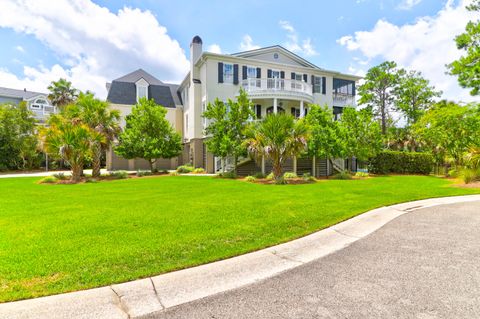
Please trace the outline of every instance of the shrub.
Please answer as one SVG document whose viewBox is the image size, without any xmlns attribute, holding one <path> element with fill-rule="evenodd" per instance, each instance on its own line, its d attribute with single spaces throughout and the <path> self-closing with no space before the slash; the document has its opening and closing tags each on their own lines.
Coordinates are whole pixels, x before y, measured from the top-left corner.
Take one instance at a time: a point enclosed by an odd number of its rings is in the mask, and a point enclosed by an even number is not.
<svg viewBox="0 0 480 319">
<path fill-rule="evenodd" d="M 333 176 L 334 179 L 344 180 L 348 180 L 352 179 L 352 176 L 349 171 L 345 170 L 342 171 L 338 173 Z"/>
<path fill-rule="evenodd" d="M 56 179 L 61 180 L 66 180 L 70 178 L 68 176 L 64 176 L 66 175 L 62 172 L 58 173 L 57 173 L 53 175 Z"/>
<path fill-rule="evenodd" d="M 427 153 L 413 152 L 386 151 L 382 151 L 375 157 L 371 159 L 368 167 L 369 171 L 375 174 L 386 174 L 390 173 L 411 174 L 421 174 L 428 175 L 433 169 L 434 163 L 434 159 L 432 155 Z"/>
<path fill-rule="evenodd" d="M 54 176 L 47 176 L 43 178 L 39 181 L 39 183 L 44 184 L 53 184 L 58 182 L 58 179 Z"/>
<path fill-rule="evenodd" d="M 96 183 L 99 181 L 95 178 L 87 178 L 85 182 L 88 183 Z"/>
<path fill-rule="evenodd" d="M 355 177 L 362 178 L 370 177 L 369 176 L 369 174 L 368 173 L 359 171 L 360 172 L 356 172 Z"/>
<path fill-rule="evenodd" d="M 195 168 L 193 171 L 194 174 L 204 174 L 205 172 L 206 171 L 202 168 Z"/>
<path fill-rule="evenodd" d="M 479 180 L 479 172 L 473 169 L 466 168 L 462 170 L 462 174 L 461 175 L 463 180 L 465 184 L 468 184 L 475 181 Z"/>
<path fill-rule="evenodd" d="M 152 172 L 151 171 L 143 170 L 137 170 L 136 175 L 138 177 L 140 177 L 152 175 Z"/>
<path fill-rule="evenodd" d="M 450 177 L 455 178 L 459 176 L 459 171 L 458 173 L 457 169 L 453 168 L 454 169 L 450 169 L 448 172 L 448 177 Z"/>
<path fill-rule="evenodd" d="M 265 177 L 267 180 L 273 180 L 274 176 L 273 172 L 269 174 Z"/>
<path fill-rule="evenodd" d="M 257 179 L 253 176 L 247 176 L 246 178 L 245 176 L 245 181 L 250 182 L 255 182 L 256 180 Z"/>
<path fill-rule="evenodd" d="M 110 172 L 109 176 L 115 179 L 127 179 L 128 177 L 128 172 L 123 170 L 117 170 L 119 171 L 114 171 Z"/>
<path fill-rule="evenodd" d="M 180 175 L 177 171 L 173 171 L 168 174 L 171 176 L 179 176 Z"/>
<path fill-rule="evenodd" d="M 184 164 L 186 165 L 179 166 L 176 171 L 179 173 L 191 173 L 194 169 L 194 167 L 190 164 Z"/>
<path fill-rule="evenodd" d="M 284 185 L 288 183 L 286 179 L 283 176 L 281 177 L 277 180 L 275 180 L 275 184 L 278 185 Z"/>
<path fill-rule="evenodd" d="M 253 175 L 256 179 L 263 179 L 265 178 L 265 174 L 262 173 L 262 172 L 258 172 Z"/>
<path fill-rule="evenodd" d="M 232 171 L 228 171 L 230 172 L 219 173 L 218 176 L 222 178 L 233 179 L 235 179 L 237 177 L 236 172 Z"/>
<path fill-rule="evenodd" d="M 298 178 L 297 174 L 293 172 L 285 172 L 283 176 L 283 178 L 288 180 L 289 179 L 293 179 Z"/>
<path fill-rule="evenodd" d="M 302 176 L 302 178 L 306 181 L 316 181 L 316 178 L 314 177 L 309 173 L 304 173 Z"/>
</svg>

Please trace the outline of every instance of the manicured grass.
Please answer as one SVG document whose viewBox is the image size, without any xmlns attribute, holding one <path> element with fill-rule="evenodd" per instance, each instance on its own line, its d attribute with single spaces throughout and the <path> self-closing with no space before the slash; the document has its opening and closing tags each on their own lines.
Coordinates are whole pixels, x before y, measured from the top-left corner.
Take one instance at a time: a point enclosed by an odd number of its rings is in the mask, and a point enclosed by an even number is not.
<svg viewBox="0 0 480 319">
<path fill-rule="evenodd" d="M 363 180 L 335 180 L 321 181 L 315 184 L 274 186 L 205 177 L 166 176 L 73 185 L 39 185 L 34 178 L 0 179 L 0 292 L 0 301 L 3 302 L 94 287 L 131 280 L 225 258 L 293 239 L 326 227 L 376 207 L 401 202 L 432 197 L 479 193 L 479 189 L 464 189 L 451 187 L 449 181 L 435 177 L 407 176 L 380 177 Z"/>
</svg>

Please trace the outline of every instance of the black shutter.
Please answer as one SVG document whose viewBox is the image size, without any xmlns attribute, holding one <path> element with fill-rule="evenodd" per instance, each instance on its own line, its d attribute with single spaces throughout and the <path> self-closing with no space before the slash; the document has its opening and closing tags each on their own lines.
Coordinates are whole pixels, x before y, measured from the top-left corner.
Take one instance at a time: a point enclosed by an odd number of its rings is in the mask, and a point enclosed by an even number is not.
<svg viewBox="0 0 480 319">
<path fill-rule="evenodd" d="M 308 83 L 308 75 L 307 74 L 303 74 L 303 78 L 304 82 Z"/>
<path fill-rule="evenodd" d="M 257 68 L 257 78 L 261 78 L 261 68 Z"/>
<path fill-rule="evenodd" d="M 247 66 L 243 66 L 242 69 L 242 79 L 245 80 L 247 79 Z"/>
<path fill-rule="evenodd" d="M 256 115 L 257 119 L 260 119 L 261 117 L 261 105 L 256 105 Z"/>
<path fill-rule="evenodd" d="M 267 71 L 267 78 L 272 78 L 272 71 L 273 70 L 269 69 Z"/>
<path fill-rule="evenodd" d="M 224 82 L 223 79 L 223 64 L 224 63 L 220 62 L 218 64 L 218 83 L 222 83 Z"/>
<path fill-rule="evenodd" d="M 293 71 L 291 74 L 291 79 L 294 80 L 295 80 L 295 74 Z"/>
<path fill-rule="evenodd" d="M 237 85 L 238 83 L 239 85 L 239 68 L 238 64 L 234 64 L 233 67 L 233 84 Z"/>
<path fill-rule="evenodd" d="M 326 77 L 322 77 L 322 94 L 326 94 Z"/>
<path fill-rule="evenodd" d="M 313 93 L 317 93 L 315 87 L 315 76 L 313 75 L 311 75 L 312 92 Z"/>
<path fill-rule="evenodd" d="M 353 96 L 357 95 L 356 94 L 356 83 L 354 82 L 351 84 L 353 85 L 352 92 Z"/>
<path fill-rule="evenodd" d="M 285 78 L 285 73 L 286 72 L 282 71 L 280 73 L 280 78 L 283 79 Z"/>
</svg>

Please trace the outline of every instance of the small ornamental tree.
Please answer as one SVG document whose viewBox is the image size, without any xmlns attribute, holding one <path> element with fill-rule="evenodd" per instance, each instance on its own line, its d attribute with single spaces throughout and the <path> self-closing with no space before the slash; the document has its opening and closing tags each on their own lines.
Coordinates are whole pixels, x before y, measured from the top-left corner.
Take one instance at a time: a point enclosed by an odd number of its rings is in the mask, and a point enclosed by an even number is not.
<svg viewBox="0 0 480 319">
<path fill-rule="evenodd" d="M 153 165 L 159 157 L 168 159 L 179 155 L 182 149 L 181 138 L 165 117 L 167 112 L 164 107 L 156 104 L 153 99 L 149 100 L 143 97 L 132 109 L 132 113 L 126 117 L 126 125 L 124 130 L 119 136 L 119 142 L 114 151 L 119 155 L 128 159 L 141 158 L 148 161 L 152 172 L 154 171 Z"/>
<path fill-rule="evenodd" d="M 79 122 L 78 123 L 62 115 L 51 115 L 48 122 L 49 126 L 40 129 L 40 139 L 44 148 L 47 153 L 51 154 L 55 157 L 59 157 L 67 162 L 71 168 L 72 172 L 71 177 L 72 182 L 79 182 L 83 171 L 85 160 L 92 155 L 91 150 L 92 144 L 103 142 L 103 136 L 94 131 L 86 125 Z"/>
<path fill-rule="evenodd" d="M 332 111 L 327 106 L 323 107 L 316 105 L 311 105 L 309 112 L 305 118 L 310 134 L 308 142 L 308 154 L 313 157 L 313 172 L 315 175 L 315 161 L 317 157 L 325 158 L 331 162 L 333 158 L 343 157 L 345 150 L 345 145 L 341 135 L 341 131 L 338 122 L 334 121 Z"/>
<path fill-rule="evenodd" d="M 381 129 L 379 123 L 375 121 L 373 115 L 369 109 L 356 110 L 352 107 L 348 107 L 343 110 L 341 120 L 339 123 L 342 138 L 344 142 L 345 150 L 344 155 L 348 157 L 355 157 L 361 161 L 366 161 L 370 158 L 375 156 L 382 148 L 382 142 Z"/>
<path fill-rule="evenodd" d="M 121 130 L 119 125 L 120 113 L 118 110 L 111 110 L 107 102 L 98 99 L 91 93 L 80 93 L 76 103 L 65 107 L 64 115 L 73 119 L 74 120 L 78 120 L 90 127 L 93 130 L 104 137 L 101 142 L 93 143 L 92 146 L 92 177 L 96 178 L 100 177 L 101 161 L 102 156 L 117 137 Z"/>
<path fill-rule="evenodd" d="M 296 120 L 290 115 L 281 113 L 269 114 L 263 121 L 256 123 L 252 123 L 247 133 L 248 139 L 244 142 L 249 152 L 259 158 L 263 156 L 272 161 L 274 179 L 276 183 L 282 183 L 283 164 L 287 158 L 298 155 L 305 150 L 308 137 L 308 130 L 303 120 Z"/>
<path fill-rule="evenodd" d="M 205 132 L 208 137 L 206 144 L 208 150 L 216 156 L 222 158 L 222 163 L 226 157 L 231 155 L 234 159 L 235 170 L 239 156 L 246 154 L 246 149 L 244 143 L 246 136 L 246 127 L 248 122 L 254 115 L 252 108 L 252 103 L 249 99 L 245 91 L 241 89 L 239 95 L 236 100 L 229 100 L 225 103 L 217 99 L 213 103 L 208 103 L 206 111 L 201 115 L 209 121 L 208 125 L 205 129 Z M 224 162 L 221 167 L 225 167 Z"/>
</svg>

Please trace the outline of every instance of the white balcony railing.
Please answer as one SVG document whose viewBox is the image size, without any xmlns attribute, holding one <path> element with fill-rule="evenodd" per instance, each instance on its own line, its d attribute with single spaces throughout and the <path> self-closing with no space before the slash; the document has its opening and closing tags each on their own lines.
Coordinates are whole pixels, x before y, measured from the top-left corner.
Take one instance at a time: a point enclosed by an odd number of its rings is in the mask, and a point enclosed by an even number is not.
<svg viewBox="0 0 480 319">
<path fill-rule="evenodd" d="M 33 104 L 30 106 L 30 110 L 34 113 L 35 118 L 39 119 L 40 120 L 45 120 L 52 114 L 57 113 L 57 108 L 54 106 L 43 104 Z"/>
<path fill-rule="evenodd" d="M 312 86 L 306 82 L 295 80 L 275 78 L 264 78 L 260 79 L 256 78 L 252 78 L 241 81 L 242 86 L 246 92 L 250 94 L 255 93 L 271 93 L 280 92 L 312 96 Z"/>
<path fill-rule="evenodd" d="M 347 106 L 355 106 L 356 104 L 354 95 L 339 93 L 333 93 L 333 106 L 342 106 L 340 107 Z"/>
</svg>

